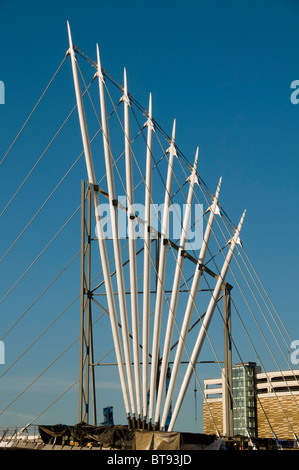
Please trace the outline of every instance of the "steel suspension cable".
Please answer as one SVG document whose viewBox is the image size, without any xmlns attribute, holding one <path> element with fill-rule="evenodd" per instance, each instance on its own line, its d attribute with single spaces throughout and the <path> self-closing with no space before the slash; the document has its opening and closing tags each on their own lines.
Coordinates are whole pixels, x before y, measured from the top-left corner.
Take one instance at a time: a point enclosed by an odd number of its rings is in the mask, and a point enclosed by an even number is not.
<svg viewBox="0 0 299 470">
<path fill-rule="evenodd" d="M 35 304 L 53 284 L 74 260 L 79 254 L 81 252 L 78 252 L 68 263 L 63 269 L 34 301 L 28 308 L 9 329 L 2 337 L 1 340 L 14 328 L 17 324 L 28 312 Z M 80 209 L 81 205 L 80 205 L 73 214 L 70 218 L 69 220 L 74 216 L 79 209 Z M 116 165 L 120 158 L 121 158 L 122 154 L 120 154 L 120 155 L 113 164 Z M 35 262 L 31 264 L 31 266 L 25 271 L 28 272 Z M 100 184 L 105 177 L 105 174 L 101 179 L 98 184 Z M 19 283 L 17 281 L 11 290 Z M 124 250 L 127 247 L 123 247 Z M 22 277 L 24 277 L 25 273 L 24 273 Z M 135 138 L 138 137 L 139 133 Z M 140 183 L 136 186 L 138 187 Z M 132 143 L 135 140 L 133 139 Z M 111 260 L 110 265 L 111 263 L 113 260 Z M 75 301 L 78 298 L 76 297 Z M 101 273 L 99 273 L 98 277 Z M 112 275 L 114 274 L 116 273 L 112 273 Z"/>
<path fill-rule="evenodd" d="M 208 338 L 215 355 L 216 359 L 218 359 L 217 356 L 217 355 L 214 349 L 211 341 L 208 335 L 207 336 Z M 183 340 L 184 348 L 189 358 L 190 361 L 190 356 L 186 347 L 186 345 L 184 341 Z M 201 389 L 201 385 L 198 378 L 195 370 L 194 369 L 194 374 L 198 383 Z M 186 281 L 182 272 L 182 277 L 184 278 L 184 282 L 190 294 L 190 290 Z M 180 330 L 177 324 L 176 320 L 174 320 L 174 321 L 180 336 Z M 198 310 L 196 305 L 195 304 L 195 308 L 197 312 L 199 317 L 200 317 Z M 178 191 L 182 190 L 182 186 L 181 186 Z M 162 147 L 160 140 L 161 139 L 158 139 L 160 143 L 161 147 Z M 138 121 L 134 112 L 137 123 Z M 186 201 L 186 197 L 184 195 L 185 199 Z M 173 196 L 170 198 L 173 199 Z M 162 182 L 163 180 L 161 176 Z M 164 154 L 165 156 L 165 151 Z M 175 176 L 175 171 L 174 174 Z M 165 296 L 165 293 L 164 294 Z M 215 426 L 216 428 L 216 425 Z"/>
<path fill-rule="evenodd" d="M 21 134 L 37 108 L 46 93 L 53 81 L 62 66 L 66 59 L 67 55 L 68 54 L 66 54 L 56 71 L 42 94 L 31 112 L 22 126 L 20 130 L 10 146 L 2 158 L 0 162 L 0 167 L 4 161 L 16 142 Z"/>
<path fill-rule="evenodd" d="M 251 293 L 257 304 L 265 320 L 279 347 L 281 351 L 281 349 L 273 332 L 273 331 L 265 317 L 265 315 L 261 308 L 261 307 L 256 298 L 240 265 L 235 255 L 234 254 L 234 258 L 239 268 L 246 283 L 249 288 Z M 267 346 L 269 351 L 275 362 L 279 370 L 280 369 L 269 345 L 261 331 L 260 327 L 258 324 L 257 320 L 253 314 L 252 310 L 249 305 L 245 296 L 231 268 L 232 273 L 234 278 L 243 297 L 246 301 L 248 307 L 251 312 L 251 314 L 259 328 L 263 338 Z M 223 237 L 227 243 L 226 237 L 225 237 L 220 225 L 217 220 L 218 226 L 221 232 Z M 225 226 L 229 234 L 230 234 L 226 223 L 224 219 L 222 218 L 223 223 Z M 241 258 L 248 270 L 249 274 L 251 274 L 247 266 L 242 257 Z M 299 405 L 294 397 L 295 402 L 297 407 L 299 407 Z M 237 249 L 240 255 L 241 255 L 240 251 L 237 247 Z M 282 378 L 287 383 L 285 377 Z M 219 247 L 220 245 L 217 239 Z M 230 222 L 227 223 L 230 225 Z M 242 245 L 241 243 L 242 248 L 244 249 Z M 289 386 L 288 387 L 291 393 Z M 290 394 L 293 396 L 293 393 Z M 284 352 L 283 355 L 285 357 Z M 219 250 L 222 251 L 222 249 Z M 224 252 L 223 255 L 224 257 Z M 295 378 L 295 373 L 294 376 Z"/>
<path fill-rule="evenodd" d="M 0 301 L 0 305 L 8 296 L 12 291 L 29 271 L 39 259 L 45 252 L 58 236 L 72 219 L 78 210 L 77 208 L 74 213 L 71 216 L 58 231 L 39 254 L 34 260 L 13 285 L 2 298 Z"/>
<path fill-rule="evenodd" d="M 16 397 L 0 412 L 0 415 L 5 411 L 21 396 L 54 364 L 78 341 L 80 337 L 77 337 L 60 355 L 56 357 L 56 359 L 49 364 L 36 378 Z M 9 369 L 36 343 L 45 333 L 69 308 L 73 305 L 75 301 L 79 299 L 80 294 L 72 300 L 68 305 L 56 318 L 31 344 L 17 359 L 0 377 L 4 376 Z M 107 312 L 103 308 L 104 312 L 93 322 L 93 325 Z M 95 280 L 102 273 L 100 273 L 91 281 L 94 282 Z M 104 357 L 115 349 L 113 347 Z M 111 260 L 110 263 L 111 264 L 113 260 Z"/>
<path fill-rule="evenodd" d="M 279 314 L 272 301 L 263 284 L 254 267 L 247 253 L 246 252 L 244 245 L 242 248 L 243 252 L 251 267 L 257 279 L 261 286 L 273 309 L 277 316 L 277 317 L 285 331 L 285 332 L 288 337 L 290 341 L 292 341 L 291 337 L 284 324 Z M 262 294 L 260 294 L 264 300 L 265 304 L 266 302 L 264 298 L 263 298 Z"/>
<path fill-rule="evenodd" d="M 221 245 L 219 243 L 217 238 L 214 233 L 214 235 L 217 241 L 219 246 Z M 220 251 L 222 251 L 223 252 L 223 249 L 220 247 Z M 214 257 L 212 259 L 215 265 Z M 241 290 L 242 293 L 242 291 L 238 283 L 239 288 Z M 289 422 L 290 425 L 292 430 L 292 428 L 291 424 Z M 219 311 L 219 308 L 217 304 L 217 307 Z M 232 270 L 230 266 L 230 270 Z M 286 417 L 288 421 L 287 415 Z M 217 265 L 216 265 L 216 268 L 217 268 Z M 225 256 L 224 253 L 223 254 Z M 285 413 L 284 410 L 283 411 Z M 275 435 L 275 433 L 273 433 Z M 218 226 L 219 226 L 219 223 Z M 297 406 L 298 406 L 298 403 Z M 293 433 L 294 433 L 294 430 Z M 226 238 L 224 237 L 224 238 Z M 237 348 L 236 349 L 237 350 Z M 200 186 L 201 187 L 201 186 Z M 201 189 L 202 189 L 202 188 Z M 218 222 L 217 222 L 218 223 Z M 223 235 L 224 236 L 224 235 Z M 234 278 L 235 278 L 235 277 Z M 236 280 L 236 279 L 235 279 Z M 206 281 L 207 282 L 207 281 Z M 221 313 L 220 313 L 221 314 Z M 236 346 L 235 346 L 236 347 Z"/>
<path fill-rule="evenodd" d="M 76 105 L 75 105 L 63 123 L 53 137 L 50 142 L 40 156 L 36 162 L 23 181 L 17 190 L 8 202 L 0 214 L 0 218 L 3 215 L 22 188 L 41 160 L 46 153 L 49 149 L 52 144 L 61 131 L 76 108 Z"/>
<path fill-rule="evenodd" d="M 66 173 L 47 198 L 32 218 L 20 233 L 13 243 L 12 244 L 2 256 L 0 260 L 0 264 L 15 245 L 25 232 L 38 215 L 54 194 L 61 185 L 71 171 L 78 162 L 84 153 L 84 151 L 81 152 L 81 153 L 74 162 Z M 53 141 L 56 137 L 76 107 L 77 106 L 75 106 L 68 116 L 59 130 L 52 140 L 51 144 Z M 96 133 L 91 141 L 92 142 L 96 137 L 100 131 L 102 129 L 99 129 Z M 24 179 L 24 181 L 21 186 L 22 186 L 25 181 Z M 12 199 L 15 197 L 14 195 Z"/>
<path fill-rule="evenodd" d="M 77 384 L 79 383 L 79 379 L 78 379 L 74 382 L 63 392 L 52 402 L 43 410 L 37 415 L 34 418 L 34 419 L 29 422 L 24 428 L 24 430 L 30 426 L 32 424 L 49 409 L 60 399 L 68 392 Z M 115 349 L 113 348 L 105 354 L 100 360 L 101 361 Z M 78 337 L 77 340 L 79 339 Z"/>
<path fill-rule="evenodd" d="M 268 343 L 254 314 L 252 309 L 249 304 L 245 295 L 231 267 L 230 266 L 230 270 L 233 277 L 241 293 L 250 312 L 252 317 L 253 318 L 270 353 L 273 359 L 279 370 L 281 370 L 280 369 L 271 349 Z M 276 397 L 282 411 L 292 431 L 294 436 L 296 436 L 296 435 L 291 424 L 287 415 L 280 401 L 276 392 L 274 390 L 274 393 Z M 290 389 L 289 390 L 291 394 L 291 395 L 294 399 L 297 406 L 298 407 L 299 405 Z M 237 263 L 242 274 L 246 282 L 246 278 L 242 270 L 237 261 Z M 267 372 L 263 366 L 264 371 L 268 378 Z M 285 378 L 282 373 L 283 380 L 286 382 Z M 262 362 L 260 359 L 261 364 L 262 366 Z M 224 235 L 222 231 L 223 237 Z M 235 259 L 236 261 L 236 256 Z"/>
<path fill-rule="evenodd" d="M 14 363 L 10 365 L 0 377 L 0 380 L 4 376 L 13 365 L 19 361 L 24 354 L 30 350 L 33 345 L 47 332 L 49 328 L 53 326 L 56 322 L 80 297 L 79 293 L 67 306 L 48 326 L 26 349 L 14 362 Z M 29 310 L 34 304 L 42 296 L 39 296 L 35 301 L 23 314 L 17 321 L 6 333 L 3 338 L 12 330 L 25 314 L 27 314 Z M 41 295 L 43 295 L 46 290 L 51 286 L 60 275 L 74 260 L 80 253 L 80 250 L 70 261 L 67 266 L 65 266 L 64 270 L 59 273 L 59 274 L 45 290 Z M 92 283 L 100 276 L 102 272 L 99 272 L 92 281 Z M 113 261 L 113 258 L 110 262 L 110 265 Z M 110 274 L 113 276 L 115 273 Z M 125 249 L 126 247 L 122 248 Z"/>
<path fill-rule="evenodd" d="M 56 281 L 66 270 L 80 254 L 80 250 L 67 264 L 55 277 L 42 292 L 30 305 L 23 313 L 14 323 L 6 332 L 2 337 L 1 340 L 3 340 L 30 310 L 40 299 Z"/>
<path fill-rule="evenodd" d="M 265 316 L 264 312 L 262 311 L 261 307 L 256 298 L 248 282 L 236 258 L 235 259 L 236 263 L 242 273 L 248 287 L 261 312 L 263 317 L 279 348 L 281 352 L 289 367 L 290 372 L 292 372 L 295 379 L 297 379 L 293 369 L 291 368 L 287 359 L 269 323 Z M 291 396 L 292 396 L 296 406 L 299 410 L 299 404 L 294 395 L 281 369 L 271 348 L 263 333 L 262 335 L 264 341 L 267 346 L 270 353 L 274 361 L 277 368 L 281 374 L 282 379 L 285 383 Z M 256 323 L 258 323 L 257 320 Z"/>
</svg>

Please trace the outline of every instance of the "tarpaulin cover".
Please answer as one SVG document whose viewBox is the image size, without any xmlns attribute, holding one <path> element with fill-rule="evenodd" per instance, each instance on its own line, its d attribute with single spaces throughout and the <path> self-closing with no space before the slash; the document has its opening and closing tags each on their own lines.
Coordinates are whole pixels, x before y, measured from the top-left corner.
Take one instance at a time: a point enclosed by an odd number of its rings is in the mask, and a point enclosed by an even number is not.
<svg viewBox="0 0 299 470">
<path fill-rule="evenodd" d="M 39 426 L 40 436 L 45 444 L 52 443 L 60 443 L 68 441 L 75 441 L 83 445 L 88 442 L 93 442 L 101 445 L 113 447 L 123 447 L 134 439 L 134 431 L 125 426 L 94 426 L 84 423 L 80 423 L 73 426 L 61 425 L 63 424 L 53 425 Z"/>
<path fill-rule="evenodd" d="M 135 430 L 134 447 L 135 450 L 180 450 L 180 433 L 174 432 L 155 431 Z"/>
<path fill-rule="evenodd" d="M 152 450 L 201 450 L 206 448 L 216 440 L 216 436 L 210 435 L 187 433 L 160 431 L 134 429 L 119 425 L 94 426 L 82 423 L 72 426 L 62 424 L 39 426 L 39 430 L 42 441 L 46 444 L 67 444 L 73 441 L 78 443 L 83 446 L 89 443 L 96 446 L 119 449 Z"/>
</svg>

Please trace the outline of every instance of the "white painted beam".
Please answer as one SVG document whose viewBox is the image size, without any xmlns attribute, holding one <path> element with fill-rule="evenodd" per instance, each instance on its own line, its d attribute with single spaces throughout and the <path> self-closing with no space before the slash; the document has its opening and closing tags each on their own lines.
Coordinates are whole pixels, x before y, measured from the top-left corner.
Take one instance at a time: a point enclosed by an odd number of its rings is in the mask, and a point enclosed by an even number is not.
<svg viewBox="0 0 299 470">
<path fill-rule="evenodd" d="M 129 249 L 130 282 L 131 300 L 131 311 L 132 325 L 133 347 L 134 370 L 135 384 L 135 391 L 137 410 L 137 414 L 140 419 L 141 416 L 141 390 L 140 367 L 140 355 L 139 350 L 140 346 L 139 335 L 139 317 L 138 300 L 137 277 L 136 243 L 135 236 L 135 231 L 136 221 L 134 207 L 134 199 L 133 176 L 131 143 L 130 122 L 129 115 L 130 101 L 128 93 L 126 69 L 124 72 L 124 93 L 123 97 L 124 107 L 124 121 L 125 143 L 126 184 L 127 200 L 127 213 L 128 227 Z"/>
<path fill-rule="evenodd" d="M 155 417 L 155 426 L 157 426 L 160 420 L 160 413 L 164 389 L 165 387 L 171 344 L 175 322 L 177 308 L 181 281 L 183 268 L 185 257 L 183 256 L 187 241 L 190 223 L 192 203 L 194 191 L 194 187 L 197 177 L 198 148 L 197 150 L 191 175 L 189 182 L 189 188 L 185 213 L 181 232 L 180 243 L 177 258 L 171 297 L 168 316 L 162 359 L 156 404 Z"/>
<path fill-rule="evenodd" d="M 108 306 L 110 317 L 111 326 L 117 361 L 122 391 L 126 411 L 128 418 L 130 415 L 130 409 L 127 388 L 122 351 L 118 326 L 117 315 L 114 302 L 112 285 L 108 259 L 101 218 L 97 216 L 98 212 L 99 202 L 98 195 L 94 188 L 97 183 L 94 168 L 84 108 L 75 55 L 69 23 L 67 23 L 69 40 L 69 52 L 71 57 L 71 61 L 73 76 L 77 105 L 81 132 L 89 183 L 91 184 L 91 193 L 95 217 L 99 248 L 107 296 Z"/>
<path fill-rule="evenodd" d="M 233 254 L 235 247 L 237 243 L 244 219 L 245 215 L 245 210 L 239 222 L 238 228 L 230 242 L 230 247 L 222 268 L 214 290 L 205 316 L 194 347 L 178 396 L 172 415 L 168 430 L 172 431 L 185 396 L 188 387 L 196 364 L 206 336 L 221 290 L 222 286 L 225 279 Z"/>
<path fill-rule="evenodd" d="M 187 305 L 180 333 L 179 341 L 177 347 L 169 385 L 161 421 L 161 427 L 163 430 L 171 404 L 173 394 L 177 379 L 181 361 L 187 338 L 189 328 L 196 300 L 201 278 L 202 272 L 200 268 L 200 265 L 204 264 L 207 252 L 215 214 L 216 213 L 221 183 L 221 177 L 219 182 L 213 202 L 210 208 L 210 213 L 205 231 L 201 248 L 198 259 L 198 263 L 196 266 L 192 284 L 188 299 Z"/>
<path fill-rule="evenodd" d="M 173 174 L 173 167 L 175 151 L 175 122 L 174 120 L 171 143 L 169 150 L 169 156 L 164 205 L 161 233 L 161 244 L 159 258 L 159 265 L 157 281 L 157 288 L 155 310 L 154 325 L 152 351 L 150 383 L 150 391 L 148 413 L 149 422 L 152 420 L 154 407 L 154 402 L 156 391 L 156 382 L 159 357 L 162 312 L 164 287 L 167 253 L 167 245 L 169 234 L 169 210 L 171 197 Z"/>
<path fill-rule="evenodd" d="M 111 223 L 113 240 L 113 245 L 115 257 L 115 266 L 117 281 L 119 303 L 122 331 L 124 353 L 128 383 L 129 394 L 133 419 L 135 416 L 135 402 L 132 367 L 132 362 L 129 335 L 127 308 L 125 294 L 125 287 L 120 244 L 118 222 L 118 208 L 116 202 L 116 198 L 111 147 L 104 88 L 104 79 L 101 64 L 99 50 L 97 45 L 97 71 L 99 87 L 102 127 L 103 141 L 109 200 L 110 206 Z"/>
<path fill-rule="evenodd" d="M 147 125 L 147 139 L 146 162 L 145 198 L 145 214 L 144 237 L 144 271 L 143 294 L 143 340 L 142 344 L 143 348 L 142 355 L 142 382 L 143 404 L 143 418 L 145 421 L 147 414 L 147 403 L 149 367 L 149 343 L 150 321 L 150 301 L 151 279 L 151 225 L 152 185 L 152 133 L 153 129 L 152 112 L 152 97 L 150 94 L 149 101 L 149 105 Z"/>
</svg>

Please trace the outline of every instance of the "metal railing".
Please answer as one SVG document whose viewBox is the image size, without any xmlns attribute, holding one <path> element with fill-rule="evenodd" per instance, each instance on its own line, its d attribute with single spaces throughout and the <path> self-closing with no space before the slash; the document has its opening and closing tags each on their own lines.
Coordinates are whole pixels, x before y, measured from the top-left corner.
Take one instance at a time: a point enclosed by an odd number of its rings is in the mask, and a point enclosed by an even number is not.
<svg viewBox="0 0 299 470">
<path fill-rule="evenodd" d="M 22 441 L 27 442 L 36 442 L 40 440 L 40 435 L 39 430 L 37 425 L 31 425 L 25 428 L 19 427 L 0 427 L 0 445 L 6 443 L 6 444 L 14 440 Z"/>
</svg>

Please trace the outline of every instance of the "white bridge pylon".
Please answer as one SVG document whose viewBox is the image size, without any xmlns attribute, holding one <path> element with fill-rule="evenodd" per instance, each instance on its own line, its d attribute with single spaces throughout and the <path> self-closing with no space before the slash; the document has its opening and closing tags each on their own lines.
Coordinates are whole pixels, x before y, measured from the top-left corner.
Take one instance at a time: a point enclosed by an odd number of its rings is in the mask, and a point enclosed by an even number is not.
<svg viewBox="0 0 299 470">
<path fill-rule="evenodd" d="M 174 123 L 167 153 L 168 159 L 161 230 L 158 234 L 159 248 L 157 263 L 153 262 L 152 244 L 153 233 L 157 234 L 152 224 L 152 207 L 155 190 L 153 179 L 153 155 L 152 144 L 155 126 L 152 114 L 152 98 L 150 94 L 146 125 L 147 131 L 144 155 L 138 156 L 145 161 L 144 190 L 144 220 L 134 212 L 134 190 L 130 120 L 131 96 L 128 92 L 126 70 L 124 76 L 123 94 L 121 98 L 123 109 L 123 136 L 125 163 L 125 188 L 127 205 L 126 214 L 128 231 L 130 306 L 127 302 L 124 267 L 120 242 L 118 214 L 120 210 L 114 172 L 114 161 L 112 153 L 105 95 L 105 77 L 101 64 L 98 45 L 96 49 L 97 58 L 96 62 L 104 156 L 112 232 L 112 240 L 118 299 L 118 312 L 116 307 L 106 243 L 99 208 L 101 206 L 78 72 L 76 49 L 73 45 L 70 27 L 68 22 L 69 48 L 77 106 L 88 180 L 90 185 L 100 255 L 113 340 L 125 409 L 129 423 L 138 423 L 149 428 L 165 429 L 169 410 L 173 409 L 168 430 L 173 430 L 217 304 L 242 227 L 245 211 L 228 246 L 223 265 L 210 299 L 206 313 L 196 339 L 182 383 L 178 387 L 178 395 L 174 401 L 174 394 L 195 306 L 210 241 L 215 215 L 219 213 L 218 201 L 221 183 L 220 178 L 215 194 L 212 198 L 206 227 L 202 234 L 202 243 L 195 265 L 193 279 L 179 332 L 179 336 L 169 383 L 166 390 L 166 378 L 169 365 L 181 286 L 184 275 L 184 267 L 187 251 L 188 233 L 191 227 L 191 216 L 197 178 L 198 148 L 196 151 L 191 173 L 187 179 L 188 195 L 178 243 L 174 269 L 169 269 L 167 256 L 173 244 L 169 237 L 170 211 L 175 173 L 174 168 L 179 158 L 175 142 L 176 120 Z M 135 231 L 136 223 L 143 224 L 143 258 L 138 265 Z M 138 301 L 138 276 L 141 270 L 143 276 L 142 309 Z M 171 279 L 172 285 L 167 310 L 163 309 L 166 285 Z M 156 280 L 155 297 L 152 301 L 152 272 Z M 161 329 L 165 311 L 167 315 L 165 332 Z M 153 311 L 153 319 L 151 323 L 151 307 Z"/>
</svg>

